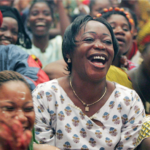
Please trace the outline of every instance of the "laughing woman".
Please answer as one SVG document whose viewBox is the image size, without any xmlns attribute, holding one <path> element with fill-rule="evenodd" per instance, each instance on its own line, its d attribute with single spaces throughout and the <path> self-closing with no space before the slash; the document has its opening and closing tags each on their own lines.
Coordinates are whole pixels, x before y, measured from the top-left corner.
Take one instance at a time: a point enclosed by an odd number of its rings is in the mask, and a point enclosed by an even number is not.
<svg viewBox="0 0 150 150">
<path fill-rule="evenodd" d="M 65 33 L 62 46 L 63 56 L 65 61 L 68 65 L 68 71 L 70 71 L 70 75 L 62 78 L 56 79 L 40 85 L 34 90 L 33 95 L 34 105 L 36 116 L 35 129 L 36 127 L 36 139 L 41 143 L 45 143 L 56 146 L 61 149 L 105 149 L 109 150 L 116 149 L 121 149 L 125 150 L 134 148 L 134 142 L 138 136 L 138 132 L 141 128 L 142 120 L 145 115 L 144 109 L 141 101 L 136 92 L 120 85 L 119 84 L 106 81 L 106 74 L 118 50 L 118 45 L 111 26 L 102 18 L 94 19 L 88 15 L 76 18 L 74 22 L 68 27 Z"/>
<path fill-rule="evenodd" d="M 35 141 L 34 136 L 34 131 L 33 133 L 33 137 L 31 141 L 32 134 L 33 124 L 34 126 L 35 115 L 33 107 L 33 103 L 31 94 L 30 87 L 26 81 L 19 73 L 12 71 L 1 71 L 0 74 L 0 117 L 1 115 L 0 122 L 0 150 L 59 150 L 55 148 L 55 147 L 47 145 L 39 145 L 32 142 Z"/>
</svg>

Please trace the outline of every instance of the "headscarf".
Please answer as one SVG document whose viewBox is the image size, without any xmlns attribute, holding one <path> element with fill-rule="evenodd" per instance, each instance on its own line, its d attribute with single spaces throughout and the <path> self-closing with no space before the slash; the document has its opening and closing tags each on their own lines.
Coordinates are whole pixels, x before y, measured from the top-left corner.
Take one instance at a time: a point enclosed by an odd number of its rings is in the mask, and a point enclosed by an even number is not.
<svg viewBox="0 0 150 150">
<path fill-rule="evenodd" d="M 32 44 L 30 39 L 26 32 L 25 31 L 24 26 L 22 22 L 21 17 L 19 13 L 16 8 L 14 8 L 6 6 L 0 6 L 0 9 L 2 13 L 4 19 L 4 17 L 10 17 L 16 20 L 18 24 L 18 39 L 16 44 L 24 47 L 28 49 L 30 49 Z"/>
</svg>

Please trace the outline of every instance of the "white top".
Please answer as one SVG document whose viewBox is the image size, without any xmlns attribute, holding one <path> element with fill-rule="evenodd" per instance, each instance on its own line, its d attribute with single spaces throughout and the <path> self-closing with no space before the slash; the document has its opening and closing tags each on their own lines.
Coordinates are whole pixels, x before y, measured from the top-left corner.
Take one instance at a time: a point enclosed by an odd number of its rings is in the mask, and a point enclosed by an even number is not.
<svg viewBox="0 0 150 150">
<path fill-rule="evenodd" d="M 143 118 L 145 115 L 145 111 L 142 103 L 139 97 L 135 91 L 127 88 L 116 83 L 116 88 L 112 93 L 109 98 L 100 110 L 91 117 L 85 115 L 80 108 L 76 107 L 59 84 L 56 79 L 51 81 L 38 85 L 33 92 L 33 98 L 36 116 L 35 128 L 36 132 L 36 139 L 41 143 L 45 143 L 56 146 L 61 149 L 71 149 L 94 150 L 111 150 L 115 149 L 120 150 L 126 150 L 130 148 L 134 148 L 134 145 L 138 136 L 138 133 L 141 128 Z M 101 122 L 105 126 L 99 126 L 91 120 L 93 118 Z"/>
<path fill-rule="evenodd" d="M 43 68 L 48 64 L 57 60 L 59 60 L 63 58 L 62 55 L 62 37 L 60 36 L 56 36 L 54 39 L 50 40 L 48 46 L 43 54 L 43 51 L 42 53 L 40 49 L 33 45 L 32 44 L 32 48 L 31 49 L 27 49 L 21 48 L 24 50 L 30 55 L 32 55 L 32 54 L 36 56 L 38 58 L 39 58 L 42 63 L 43 67 Z"/>
</svg>

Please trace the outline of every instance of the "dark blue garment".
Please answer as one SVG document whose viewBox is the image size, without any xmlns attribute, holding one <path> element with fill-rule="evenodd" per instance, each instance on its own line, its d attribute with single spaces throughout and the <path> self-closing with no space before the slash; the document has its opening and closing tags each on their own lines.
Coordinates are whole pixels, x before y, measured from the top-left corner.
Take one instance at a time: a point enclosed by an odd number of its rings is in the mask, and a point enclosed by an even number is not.
<svg viewBox="0 0 150 150">
<path fill-rule="evenodd" d="M 27 81 L 29 84 L 32 90 L 34 89 L 36 85 L 35 86 L 34 80 L 35 82 L 38 78 L 37 74 L 39 70 L 39 68 L 35 67 L 29 67 L 28 61 L 29 55 L 18 47 L 14 45 L 6 45 L 8 46 L 1 45 L 0 48 L 0 71 L 9 70 L 15 71 L 19 73 L 24 76 Z"/>
</svg>

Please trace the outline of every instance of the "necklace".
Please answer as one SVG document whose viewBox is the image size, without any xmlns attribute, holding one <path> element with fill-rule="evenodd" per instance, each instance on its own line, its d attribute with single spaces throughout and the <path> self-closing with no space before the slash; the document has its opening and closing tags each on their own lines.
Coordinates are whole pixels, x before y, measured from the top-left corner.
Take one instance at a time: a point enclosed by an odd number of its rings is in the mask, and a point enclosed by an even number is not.
<svg viewBox="0 0 150 150">
<path fill-rule="evenodd" d="M 80 101 L 85 107 L 85 111 L 88 112 L 89 110 L 89 106 L 93 105 L 100 101 L 105 95 L 107 91 L 107 87 L 105 87 L 105 90 L 102 96 L 96 101 L 90 104 L 86 104 L 83 100 L 80 99 L 73 88 L 72 83 L 70 78 L 70 86 L 74 94 Z"/>
</svg>

